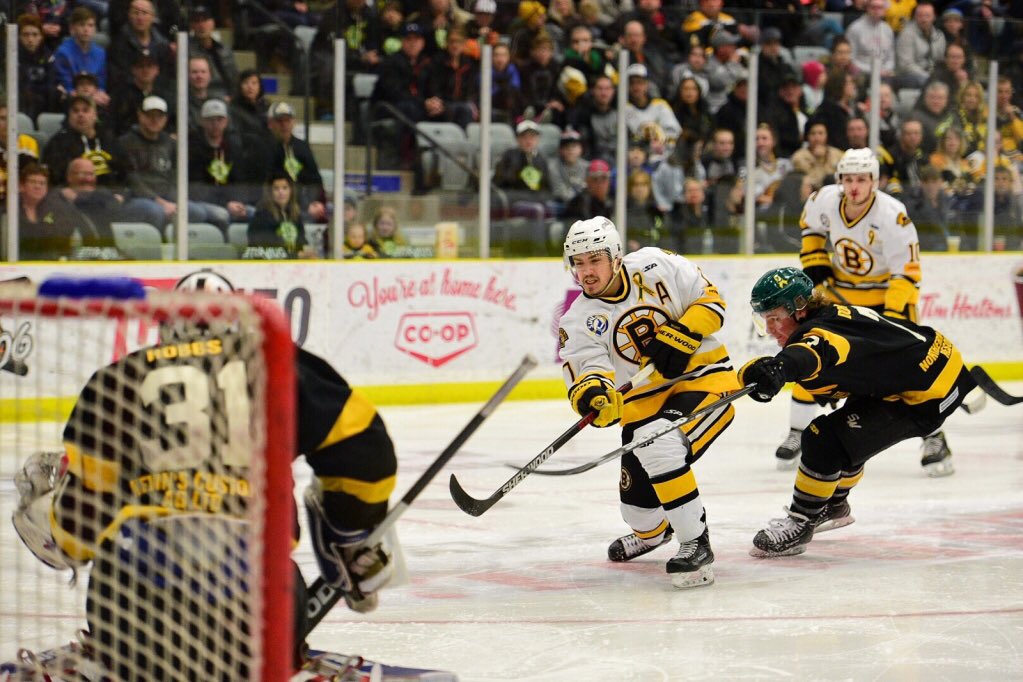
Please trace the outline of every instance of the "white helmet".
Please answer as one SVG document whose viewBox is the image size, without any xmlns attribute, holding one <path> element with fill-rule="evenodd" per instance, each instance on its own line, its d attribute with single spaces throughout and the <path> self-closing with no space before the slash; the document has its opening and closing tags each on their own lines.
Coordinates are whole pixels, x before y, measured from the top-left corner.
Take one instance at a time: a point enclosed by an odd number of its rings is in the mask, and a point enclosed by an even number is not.
<svg viewBox="0 0 1023 682">
<path fill-rule="evenodd" d="M 199 291 L 213 293 L 233 293 L 235 290 L 232 284 L 223 276 L 209 269 L 205 268 L 182 277 L 176 284 L 173 290 L 186 292 Z"/>
<path fill-rule="evenodd" d="M 572 256 L 599 251 L 606 251 L 612 263 L 613 271 L 617 274 L 623 255 L 623 249 L 620 235 L 614 223 L 606 217 L 600 216 L 588 219 L 576 221 L 569 229 L 566 235 L 564 246 L 564 255 L 568 268 L 574 273 Z"/>
<path fill-rule="evenodd" d="M 211 336 L 219 336 L 234 329 L 236 325 L 229 322 L 207 321 L 209 320 L 197 321 L 178 319 L 160 324 L 160 340 L 166 344 L 192 340 L 198 337 Z M 223 276 L 209 269 L 204 268 L 181 278 L 174 287 L 174 292 L 200 292 L 214 294 L 230 294 L 235 292 L 233 285 Z"/>
<path fill-rule="evenodd" d="M 840 183 L 844 174 L 869 173 L 875 185 L 879 179 L 879 160 L 869 148 L 847 149 L 837 164 L 835 176 Z"/>
</svg>

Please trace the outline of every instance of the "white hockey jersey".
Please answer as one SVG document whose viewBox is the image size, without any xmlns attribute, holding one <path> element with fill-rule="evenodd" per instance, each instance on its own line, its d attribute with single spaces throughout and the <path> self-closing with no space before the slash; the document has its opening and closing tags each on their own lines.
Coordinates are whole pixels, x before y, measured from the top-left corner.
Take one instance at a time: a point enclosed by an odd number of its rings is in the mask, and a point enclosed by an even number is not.
<svg viewBox="0 0 1023 682">
<path fill-rule="evenodd" d="M 715 287 L 695 264 L 681 255 L 650 247 L 625 255 L 619 277 L 623 277 L 624 289 L 615 297 L 590 297 L 585 294 L 576 299 L 561 320 L 559 334 L 565 382 L 569 389 L 584 377 L 596 374 L 616 385 L 622 384 L 638 370 L 643 360 L 641 350 L 656 333 L 658 327 L 669 320 L 680 321 L 690 329 L 703 335 L 702 343 L 691 359 L 682 380 L 669 386 L 657 371 L 648 382 L 626 394 L 623 424 L 645 419 L 658 411 L 669 396 L 684 391 L 726 392 L 740 388 L 725 346 L 714 334 L 720 330 L 724 319 L 725 303 Z"/>
<path fill-rule="evenodd" d="M 824 187 L 810 196 L 805 205 L 801 218 L 802 238 L 801 261 L 804 268 L 812 265 L 827 264 L 826 242 L 830 239 L 832 250 L 830 261 L 835 276 L 834 287 L 849 304 L 867 306 L 884 306 L 893 310 L 902 310 L 906 305 L 916 303 L 921 275 L 917 232 L 902 202 L 881 191 L 876 191 L 866 212 L 854 222 L 847 221 L 844 214 L 845 197 L 839 184 Z"/>
</svg>

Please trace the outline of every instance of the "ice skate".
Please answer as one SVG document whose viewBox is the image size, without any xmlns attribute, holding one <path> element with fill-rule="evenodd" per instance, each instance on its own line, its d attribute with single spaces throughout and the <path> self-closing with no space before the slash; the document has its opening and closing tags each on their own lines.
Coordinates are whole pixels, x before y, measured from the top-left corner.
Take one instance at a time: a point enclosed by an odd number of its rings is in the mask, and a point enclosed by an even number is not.
<svg viewBox="0 0 1023 682">
<path fill-rule="evenodd" d="M 851 516 L 850 506 L 845 498 L 839 501 L 829 501 L 822 512 L 814 521 L 814 532 L 819 533 L 843 527 L 851 524 L 855 522 L 855 518 Z"/>
<path fill-rule="evenodd" d="M 778 470 L 789 470 L 798 465 L 801 452 L 801 441 L 802 429 L 790 428 L 789 434 L 780 446 L 776 449 L 776 462 Z"/>
<path fill-rule="evenodd" d="M 640 538 L 634 533 L 623 536 L 612 542 L 608 550 L 608 559 L 613 562 L 626 562 L 643 555 L 670 541 L 673 535 L 670 525 L 665 531 L 660 540 L 649 542 Z"/>
<path fill-rule="evenodd" d="M 814 522 L 804 515 L 786 508 L 786 517 L 771 520 L 766 528 L 758 532 L 753 540 L 754 547 L 750 551 L 750 555 L 756 557 L 772 557 L 796 555 L 804 552 L 814 533 Z"/>
<path fill-rule="evenodd" d="M 943 433 L 939 432 L 923 437 L 921 466 L 928 477 L 942 477 L 952 475 L 955 470 L 951 459 L 952 455 Z"/>
<path fill-rule="evenodd" d="M 715 581 L 711 565 L 714 560 L 714 555 L 709 542 L 709 531 L 705 528 L 704 532 L 696 539 L 690 541 L 682 542 L 678 551 L 674 557 L 667 562 L 666 569 L 671 576 L 673 586 L 681 589 L 709 585 Z"/>
</svg>

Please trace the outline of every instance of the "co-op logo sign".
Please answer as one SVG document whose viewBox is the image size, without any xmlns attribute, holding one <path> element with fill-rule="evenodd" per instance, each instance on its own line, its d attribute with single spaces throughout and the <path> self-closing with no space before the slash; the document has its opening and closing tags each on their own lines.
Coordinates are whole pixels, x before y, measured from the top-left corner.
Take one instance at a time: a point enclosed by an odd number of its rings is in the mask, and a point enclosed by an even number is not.
<svg viewBox="0 0 1023 682">
<path fill-rule="evenodd" d="M 399 321 L 395 343 L 397 349 L 415 358 L 434 367 L 440 367 L 477 346 L 479 341 L 473 314 L 468 312 L 425 312 L 403 314 Z"/>
</svg>

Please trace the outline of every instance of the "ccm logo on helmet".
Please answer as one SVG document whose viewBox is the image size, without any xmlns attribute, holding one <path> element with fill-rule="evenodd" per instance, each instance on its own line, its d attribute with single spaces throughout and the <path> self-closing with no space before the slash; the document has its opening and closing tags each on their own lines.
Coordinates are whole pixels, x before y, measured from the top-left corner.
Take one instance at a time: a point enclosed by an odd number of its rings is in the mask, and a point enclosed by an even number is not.
<svg viewBox="0 0 1023 682">
<path fill-rule="evenodd" d="M 473 315 L 468 312 L 440 312 L 436 313 L 406 313 L 399 320 L 395 343 L 396 348 L 420 361 L 435 367 L 443 365 L 478 345 L 478 336 Z"/>
</svg>

